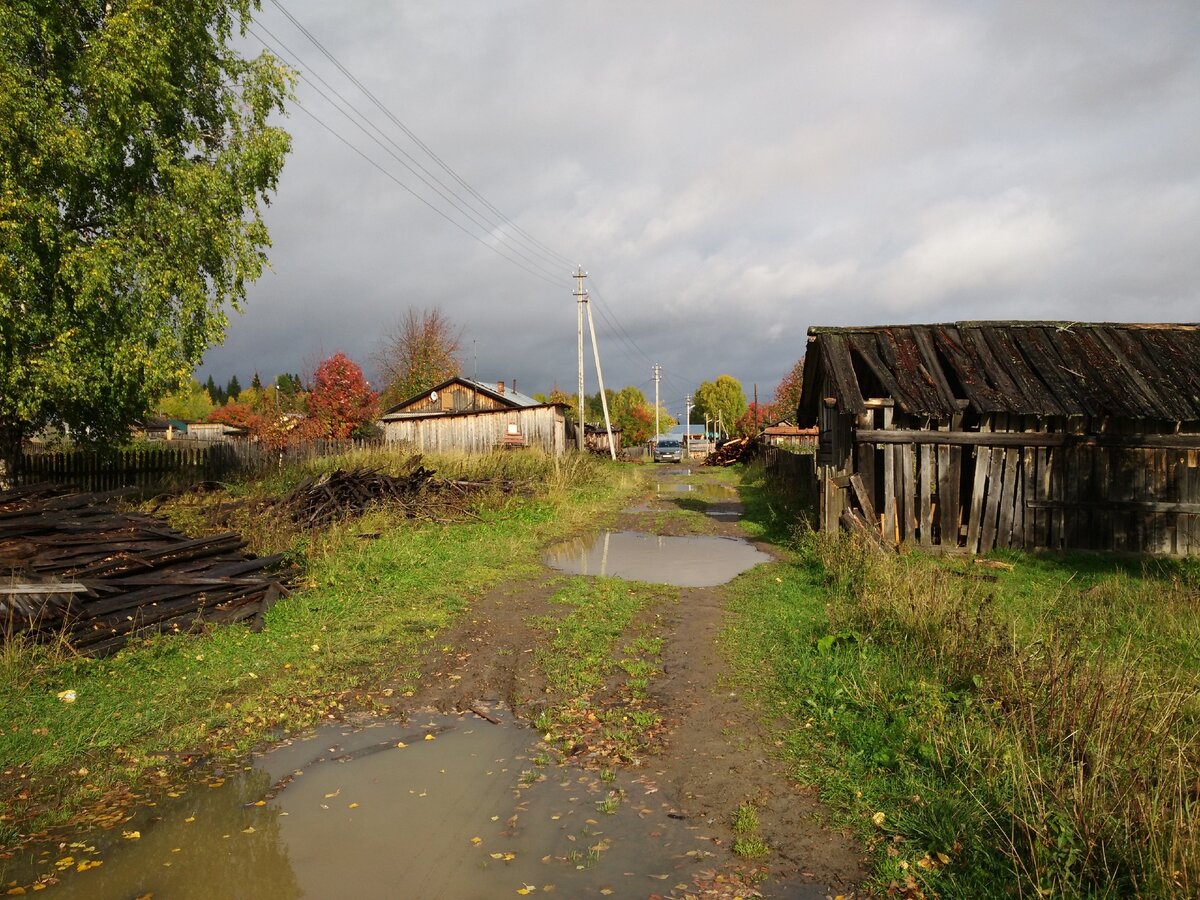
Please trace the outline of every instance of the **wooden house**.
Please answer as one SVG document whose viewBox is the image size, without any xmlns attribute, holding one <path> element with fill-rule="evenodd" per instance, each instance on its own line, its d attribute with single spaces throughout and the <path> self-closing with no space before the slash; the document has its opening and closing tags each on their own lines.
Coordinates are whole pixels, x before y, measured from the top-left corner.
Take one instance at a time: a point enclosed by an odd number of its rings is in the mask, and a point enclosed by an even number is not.
<svg viewBox="0 0 1200 900">
<path fill-rule="evenodd" d="M 486 383 L 457 376 L 388 409 L 379 420 L 386 441 L 403 443 L 423 451 L 455 451 L 483 453 L 499 448 L 535 447 L 553 455 L 560 455 L 567 448 L 566 425 L 562 407 L 541 403 L 506 386 L 504 382 Z"/>
<path fill-rule="evenodd" d="M 814 426 L 806 428 L 801 428 L 786 421 L 782 421 L 767 426 L 760 432 L 759 439 L 764 445 L 789 448 L 793 449 L 816 448 L 818 441 L 818 429 Z"/>
<path fill-rule="evenodd" d="M 1041 322 L 1035 321 L 833 328 L 810 328 L 798 424 L 819 426 L 818 466 L 821 528 L 862 530 L 893 546 L 903 542 L 983 554 L 995 548 L 1084 549 L 1200 555 L 1200 325 Z"/>
</svg>

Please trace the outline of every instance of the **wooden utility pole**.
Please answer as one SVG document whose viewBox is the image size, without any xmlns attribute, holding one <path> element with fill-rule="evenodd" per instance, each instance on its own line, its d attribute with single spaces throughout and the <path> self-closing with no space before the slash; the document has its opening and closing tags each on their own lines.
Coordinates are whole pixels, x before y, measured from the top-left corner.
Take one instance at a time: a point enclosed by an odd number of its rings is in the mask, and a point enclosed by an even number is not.
<svg viewBox="0 0 1200 900">
<path fill-rule="evenodd" d="M 573 294 L 577 299 L 577 305 L 578 365 L 577 425 L 577 446 L 579 450 L 583 450 L 585 445 L 584 438 L 585 426 L 584 409 L 585 395 L 584 372 L 584 304 L 586 300 L 586 292 L 583 286 L 583 279 L 588 276 L 579 265 L 573 277 L 577 280 L 577 287 Z"/>
<path fill-rule="evenodd" d="M 587 311 L 588 325 L 596 368 L 600 394 L 611 458 L 616 459 L 615 446 L 605 391 L 597 342 L 591 310 L 585 292 L 584 305 Z"/>
<path fill-rule="evenodd" d="M 659 412 L 659 389 L 661 374 L 661 365 L 655 363 L 652 368 L 655 387 L 655 423 L 654 442 L 656 448 L 657 440 L 660 433 Z"/>
</svg>

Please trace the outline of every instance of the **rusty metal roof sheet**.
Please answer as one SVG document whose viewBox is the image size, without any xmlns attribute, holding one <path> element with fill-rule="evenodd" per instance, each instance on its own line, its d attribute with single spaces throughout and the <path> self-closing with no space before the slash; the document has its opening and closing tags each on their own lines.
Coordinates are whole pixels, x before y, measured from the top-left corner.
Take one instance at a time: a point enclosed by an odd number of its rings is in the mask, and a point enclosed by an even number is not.
<svg viewBox="0 0 1200 900">
<path fill-rule="evenodd" d="M 905 413 L 944 418 L 965 408 L 982 414 L 1007 413 L 1047 416 L 1082 415 L 1177 421 L 1200 421 L 1200 325 L 1056 322 L 1050 321 L 1004 322 L 971 321 L 945 324 L 810 328 L 800 413 L 802 424 L 815 422 L 820 397 L 816 396 L 823 381 L 843 412 L 860 413 L 866 409 L 864 397 L 889 397 Z"/>
</svg>

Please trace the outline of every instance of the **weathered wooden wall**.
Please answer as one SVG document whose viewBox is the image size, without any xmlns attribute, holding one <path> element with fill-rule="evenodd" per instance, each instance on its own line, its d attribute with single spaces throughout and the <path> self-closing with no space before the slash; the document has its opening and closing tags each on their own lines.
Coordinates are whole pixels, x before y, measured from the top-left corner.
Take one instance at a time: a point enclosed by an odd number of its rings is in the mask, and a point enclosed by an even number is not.
<svg viewBox="0 0 1200 900">
<path fill-rule="evenodd" d="M 447 385 L 439 392 L 436 400 L 426 396 L 417 401 L 398 410 L 407 413 L 419 413 L 423 414 L 461 412 L 472 410 L 488 410 L 508 408 L 498 400 L 469 385 L 454 382 Z"/>
<path fill-rule="evenodd" d="M 964 432 L 961 414 L 948 422 L 927 419 L 918 423 L 895 415 L 889 401 L 871 401 L 852 429 L 833 421 L 821 449 L 821 521 L 824 529 L 870 527 L 888 546 L 908 542 L 927 547 L 960 548 L 983 554 L 995 548 L 1078 549 L 1200 556 L 1200 426 L 1176 433 L 1173 424 L 1132 421 L 1093 422 L 1085 417 L 986 416 Z"/>
<path fill-rule="evenodd" d="M 464 414 L 398 419 L 383 422 L 387 442 L 404 443 L 422 451 L 459 451 L 471 453 L 485 453 L 503 446 L 525 446 L 538 448 L 552 455 L 562 454 L 567 445 L 563 415 L 555 406 L 543 406 Z M 509 425 L 516 425 L 521 441 L 513 441 Z"/>
</svg>

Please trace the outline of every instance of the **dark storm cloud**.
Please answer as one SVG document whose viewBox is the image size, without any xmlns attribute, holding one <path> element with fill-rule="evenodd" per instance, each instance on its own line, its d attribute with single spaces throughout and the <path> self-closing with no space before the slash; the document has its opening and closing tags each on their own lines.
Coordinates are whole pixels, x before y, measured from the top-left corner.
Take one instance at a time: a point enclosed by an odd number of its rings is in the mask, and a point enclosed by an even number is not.
<svg viewBox="0 0 1200 900">
<path fill-rule="evenodd" d="M 619 330 L 597 315 L 608 383 L 649 385 L 651 361 L 662 362 L 670 378 L 664 396 L 676 408 L 684 392 L 724 371 L 768 392 L 802 352 L 808 325 L 928 321 L 957 318 L 1196 319 L 1200 263 L 1194 237 L 1200 230 L 1200 8 L 1195 3 L 927 3 L 819 4 L 460 2 L 453 4 L 289 1 L 287 7 L 413 131 L 521 228 L 590 271 L 589 283 Z M 291 371 L 339 348 L 366 363 L 383 327 L 408 306 L 439 306 L 465 329 L 468 372 L 518 381 L 524 391 L 575 384 L 575 311 L 568 263 L 538 258 L 558 282 L 550 285 L 498 256 L 434 213 L 296 109 L 287 120 L 296 144 L 270 215 L 273 271 L 254 286 L 244 315 L 233 320 L 226 345 L 210 352 L 203 374 Z M 364 110 L 371 108 L 268 1 L 260 21 Z M 420 183 L 301 83 L 298 100 L 415 190 Z M 421 153 L 373 109 L 370 117 L 417 157 Z M 460 224 L 479 231 L 442 201 L 434 202 Z"/>
</svg>

